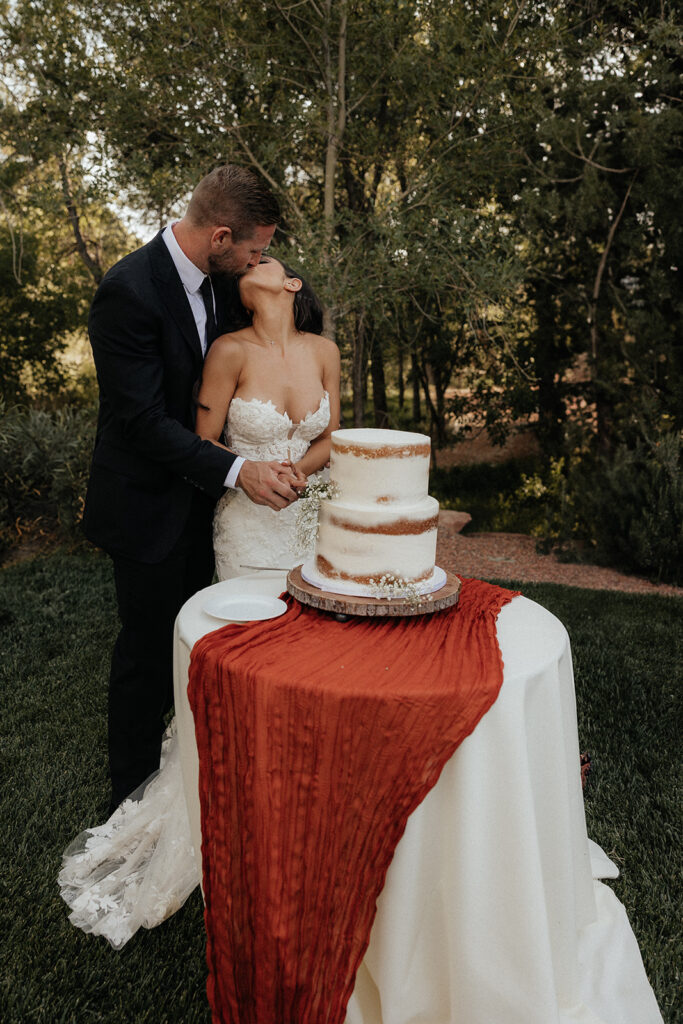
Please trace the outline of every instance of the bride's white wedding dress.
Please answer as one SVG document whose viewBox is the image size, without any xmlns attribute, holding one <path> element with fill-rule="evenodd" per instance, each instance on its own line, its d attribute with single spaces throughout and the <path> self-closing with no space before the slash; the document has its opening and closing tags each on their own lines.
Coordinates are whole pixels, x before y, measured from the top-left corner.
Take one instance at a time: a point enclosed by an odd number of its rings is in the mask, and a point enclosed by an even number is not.
<svg viewBox="0 0 683 1024">
<path fill-rule="evenodd" d="M 84 931 L 104 936 L 116 949 L 124 945 L 140 927 L 155 927 L 179 909 L 199 882 L 184 797 L 178 742 L 173 721 L 164 738 L 159 770 L 130 796 L 105 824 L 83 831 L 66 850 L 58 879 L 61 894 L 70 908 L 69 920 Z M 242 491 L 229 491 L 218 503 L 214 520 L 214 544 L 218 579 L 223 580 L 262 568 L 289 568 L 304 560 L 296 545 L 296 504 L 278 512 L 253 504 Z M 296 424 L 269 401 L 234 398 L 230 404 L 224 438 L 230 449 L 253 461 L 300 460 L 316 437 L 328 426 L 330 413 L 329 396 L 325 392 L 317 408 Z"/>
<path fill-rule="evenodd" d="M 255 568 L 290 568 L 303 560 L 296 552 L 296 503 L 283 510 L 274 511 L 265 506 L 254 505 L 241 489 L 226 492 L 217 505 L 214 521 L 214 547 L 218 579 L 222 580 L 249 573 Z M 329 396 L 325 391 L 317 409 L 295 425 L 286 413 L 280 413 L 272 403 L 253 398 L 247 401 L 235 397 L 229 407 L 225 435 L 226 443 L 234 451 L 252 461 L 291 460 L 295 462 L 301 459 L 314 439 L 319 436 L 328 424 L 330 413 Z"/>
</svg>

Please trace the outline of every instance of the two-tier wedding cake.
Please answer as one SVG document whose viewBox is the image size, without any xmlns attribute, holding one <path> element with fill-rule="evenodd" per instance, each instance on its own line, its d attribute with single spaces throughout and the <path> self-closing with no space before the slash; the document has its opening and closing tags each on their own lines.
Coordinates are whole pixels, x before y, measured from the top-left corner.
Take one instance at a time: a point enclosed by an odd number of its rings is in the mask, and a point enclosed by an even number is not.
<svg viewBox="0 0 683 1024">
<path fill-rule="evenodd" d="M 330 481 L 332 496 L 321 501 L 314 558 L 303 566 L 302 574 L 309 583 L 334 593 L 375 595 L 380 581 L 392 579 L 425 593 L 437 590 L 445 581 L 445 572 L 435 567 L 439 504 L 428 492 L 430 438 L 423 434 L 393 430 L 368 429 L 350 429 L 333 431 L 331 444 Z"/>
</svg>

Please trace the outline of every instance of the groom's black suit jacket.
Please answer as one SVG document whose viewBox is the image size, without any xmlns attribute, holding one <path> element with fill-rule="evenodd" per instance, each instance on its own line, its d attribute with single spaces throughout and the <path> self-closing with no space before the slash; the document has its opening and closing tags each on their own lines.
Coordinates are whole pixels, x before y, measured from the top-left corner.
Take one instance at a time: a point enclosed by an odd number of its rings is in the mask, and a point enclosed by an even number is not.
<svg viewBox="0 0 683 1024">
<path fill-rule="evenodd" d="M 224 480 L 235 457 L 193 434 L 195 414 L 193 391 L 201 375 L 203 358 L 197 329 L 185 291 L 160 232 L 151 242 L 125 257 L 108 272 L 96 292 L 90 312 L 89 329 L 100 391 L 100 405 L 97 432 L 84 514 L 85 536 L 112 555 L 121 555 L 148 563 L 161 562 L 178 541 L 186 525 L 197 487 L 203 492 L 208 530 L 213 506 L 224 490 Z M 225 299 L 221 289 L 216 288 L 217 322 L 222 331 L 227 329 Z"/>
</svg>

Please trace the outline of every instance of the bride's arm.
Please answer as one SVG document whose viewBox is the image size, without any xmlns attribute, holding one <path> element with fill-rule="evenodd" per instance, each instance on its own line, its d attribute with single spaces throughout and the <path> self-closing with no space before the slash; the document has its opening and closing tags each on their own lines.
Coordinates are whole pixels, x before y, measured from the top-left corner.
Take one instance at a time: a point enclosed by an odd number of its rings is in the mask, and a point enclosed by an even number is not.
<svg viewBox="0 0 683 1024">
<path fill-rule="evenodd" d="M 206 357 L 201 387 L 199 391 L 195 431 L 201 438 L 221 447 L 226 447 L 220 442 L 226 422 L 228 408 L 236 390 L 243 365 L 244 357 L 241 345 L 234 337 L 223 336 L 214 341 Z M 299 482 L 298 477 L 292 475 L 287 467 L 277 462 L 254 462 L 246 460 L 239 471 L 236 484 L 254 503 L 265 505 L 275 510 L 285 507 L 298 498 L 298 491 L 294 489 Z"/>
<path fill-rule="evenodd" d="M 330 417 L 328 425 L 324 432 L 313 442 L 302 459 L 295 464 L 295 469 L 307 476 L 321 469 L 329 462 L 331 446 L 331 432 L 339 428 L 340 420 L 340 356 L 338 346 L 329 339 L 320 338 L 318 342 L 323 344 L 322 375 L 323 388 L 329 393 L 330 407 Z"/>
<path fill-rule="evenodd" d="M 236 389 L 243 363 L 243 356 L 239 343 L 227 335 L 215 340 L 207 354 L 203 369 L 202 382 L 199 392 L 195 431 L 203 439 L 220 444 L 226 421 L 228 408 Z"/>
</svg>

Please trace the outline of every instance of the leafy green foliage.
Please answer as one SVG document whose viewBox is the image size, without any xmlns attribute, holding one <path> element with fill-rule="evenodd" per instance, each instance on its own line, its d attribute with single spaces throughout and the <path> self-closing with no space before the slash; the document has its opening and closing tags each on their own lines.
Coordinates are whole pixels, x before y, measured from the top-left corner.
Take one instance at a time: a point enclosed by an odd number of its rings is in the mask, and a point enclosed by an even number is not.
<svg viewBox="0 0 683 1024">
<path fill-rule="evenodd" d="M 81 518 L 95 434 L 95 416 L 91 408 L 75 409 L 67 407 L 54 411 L 13 407 L 8 410 L 0 408 L 0 545 L 7 546 L 20 529 L 38 521 L 42 530 L 73 538 L 76 534 Z"/>
<path fill-rule="evenodd" d="M 520 332 L 515 357 L 533 368 L 536 378 L 540 438 L 549 451 L 568 454 L 580 426 L 584 442 L 609 455 L 640 416 L 655 424 L 661 416 L 671 416 L 676 427 L 683 425 L 681 391 L 683 348 L 681 344 L 683 229 L 671 212 L 683 201 L 682 180 L 677 167 L 683 118 L 680 100 L 680 41 L 672 6 L 663 3 L 655 14 L 625 2 L 612 4 L 600 19 L 591 5 L 572 5 L 562 10 L 552 54 L 522 110 L 515 147 L 526 166 L 511 198 L 519 227 L 526 231 L 529 244 L 525 294 L 531 315 L 527 331 Z"/>
<path fill-rule="evenodd" d="M 621 444 L 610 459 L 603 457 L 587 464 L 582 462 L 570 472 L 569 481 L 577 516 L 592 544 L 592 558 L 659 580 L 683 585 L 683 435 L 670 432 L 655 442 L 640 441 L 633 448 Z"/>
<path fill-rule="evenodd" d="M 441 507 L 466 512 L 472 515 L 472 532 L 495 532 L 540 533 L 545 521 L 545 486 L 530 486 L 529 481 L 540 481 L 540 468 L 538 460 L 534 457 L 497 463 L 484 463 L 431 470 L 429 492 L 440 501 Z"/>
<path fill-rule="evenodd" d="M 0 227 L 0 396 L 7 400 L 15 400 L 25 394 L 28 381 L 39 390 L 56 389 L 63 385 L 66 376 L 64 367 L 56 358 L 66 333 L 78 327 L 85 311 L 72 288 L 46 288 L 40 286 L 39 243 L 37 236 L 24 233 L 21 242 L 21 265 L 8 231 Z"/>
<path fill-rule="evenodd" d="M 116 196 L 98 144 L 97 129 L 102 110 L 99 79 L 91 52 L 92 37 L 88 12 L 58 0 L 41 0 L 37 3 L 0 4 L 0 299 L 0 396 L 9 402 L 51 394 L 68 384 L 69 374 L 61 355 L 74 339 L 84 338 L 88 306 L 105 269 L 131 247 L 133 241 L 107 203 Z"/>
</svg>

